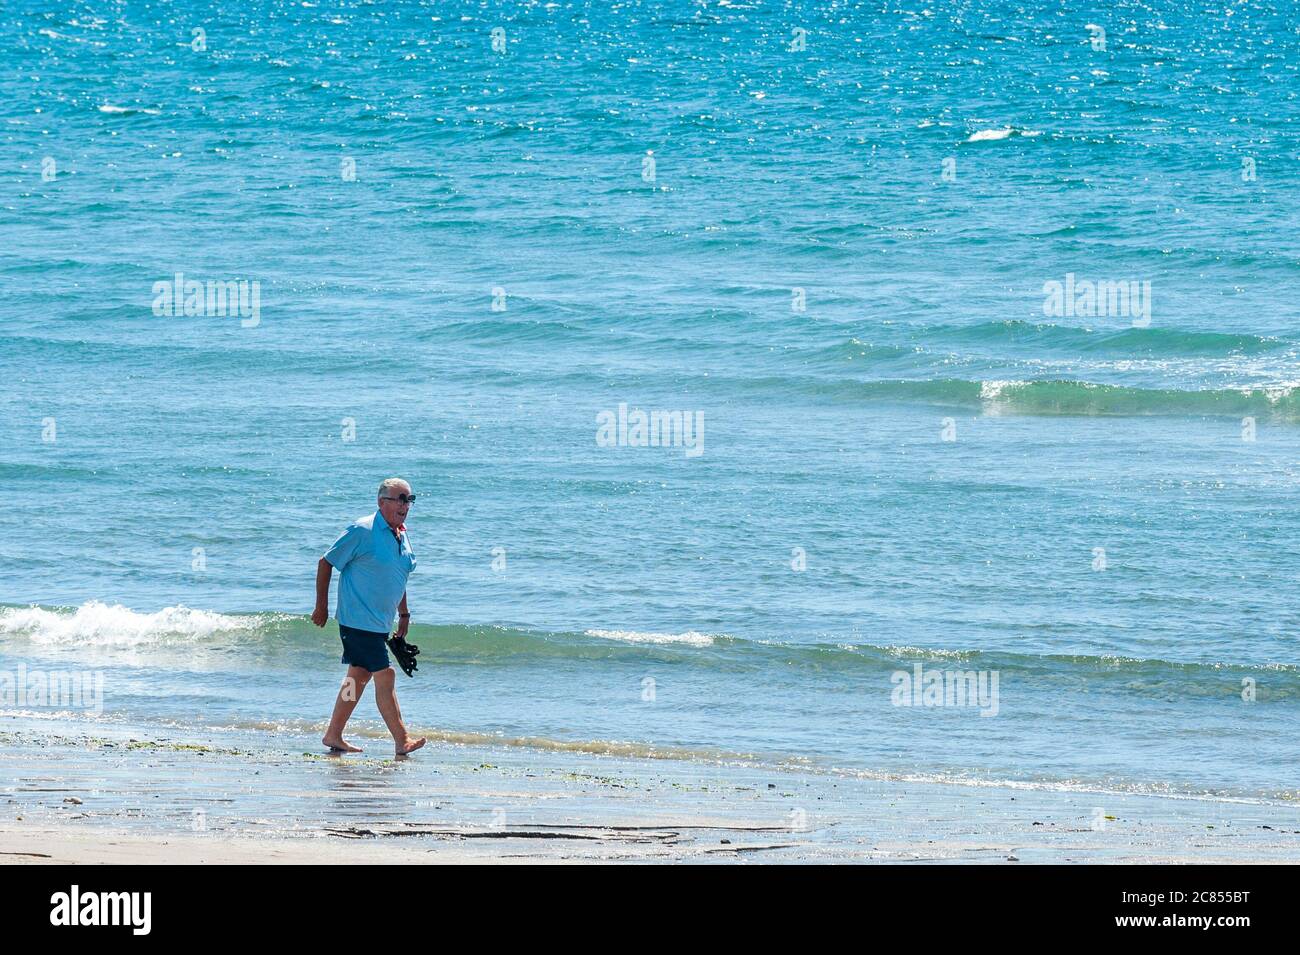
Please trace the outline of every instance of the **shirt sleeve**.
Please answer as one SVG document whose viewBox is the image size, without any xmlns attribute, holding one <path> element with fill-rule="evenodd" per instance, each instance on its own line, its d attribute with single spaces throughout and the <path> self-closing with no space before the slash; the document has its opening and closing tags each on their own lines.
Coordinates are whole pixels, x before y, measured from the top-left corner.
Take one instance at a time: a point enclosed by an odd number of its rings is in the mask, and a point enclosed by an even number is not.
<svg viewBox="0 0 1300 955">
<path fill-rule="evenodd" d="M 346 529 L 323 556 L 336 570 L 342 571 L 356 555 L 366 535 L 365 528 L 354 524 Z"/>
</svg>

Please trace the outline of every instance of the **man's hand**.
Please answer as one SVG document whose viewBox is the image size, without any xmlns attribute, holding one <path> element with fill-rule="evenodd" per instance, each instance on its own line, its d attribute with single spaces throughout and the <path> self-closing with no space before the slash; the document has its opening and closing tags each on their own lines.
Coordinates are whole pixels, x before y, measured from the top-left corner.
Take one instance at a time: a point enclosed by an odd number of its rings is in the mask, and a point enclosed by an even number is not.
<svg viewBox="0 0 1300 955">
<path fill-rule="evenodd" d="M 399 616 L 395 636 L 403 638 L 407 635 L 409 629 L 410 617 L 408 616 Z"/>
<path fill-rule="evenodd" d="M 319 605 L 314 608 L 311 618 L 312 622 L 318 627 L 324 627 L 328 619 L 328 607 Z"/>
</svg>

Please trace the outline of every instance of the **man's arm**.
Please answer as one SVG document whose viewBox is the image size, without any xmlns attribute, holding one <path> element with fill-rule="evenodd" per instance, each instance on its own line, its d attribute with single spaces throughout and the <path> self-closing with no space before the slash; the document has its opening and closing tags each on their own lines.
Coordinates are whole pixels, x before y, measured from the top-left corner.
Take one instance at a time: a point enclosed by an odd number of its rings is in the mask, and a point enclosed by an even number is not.
<svg viewBox="0 0 1300 955">
<path fill-rule="evenodd" d="M 407 594 L 404 592 L 398 607 L 398 621 L 397 625 L 396 636 L 401 637 L 405 637 L 409 627 L 410 619 L 407 602 Z"/>
<path fill-rule="evenodd" d="M 329 562 L 322 557 L 318 562 L 316 578 L 316 594 L 315 607 L 311 617 L 313 623 L 319 627 L 324 627 L 328 619 L 328 605 L 329 591 L 333 568 Z"/>
</svg>

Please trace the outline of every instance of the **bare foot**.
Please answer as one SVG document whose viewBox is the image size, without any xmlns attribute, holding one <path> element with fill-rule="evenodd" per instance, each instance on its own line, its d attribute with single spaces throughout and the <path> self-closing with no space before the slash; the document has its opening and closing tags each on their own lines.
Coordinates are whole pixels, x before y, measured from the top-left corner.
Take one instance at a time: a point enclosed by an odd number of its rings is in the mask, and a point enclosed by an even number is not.
<svg viewBox="0 0 1300 955">
<path fill-rule="evenodd" d="M 333 738 L 327 736 L 322 738 L 322 742 L 326 746 L 333 752 L 362 752 L 363 750 L 343 740 L 341 737 Z"/>
<path fill-rule="evenodd" d="M 396 755 L 401 756 L 406 755 L 419 749 L 425 745 L 426 741 L 425 737 L 413 738 L 415 739 L 408 738 L 407 742 L 403 745 L 396 746 Z"/>
</svg>

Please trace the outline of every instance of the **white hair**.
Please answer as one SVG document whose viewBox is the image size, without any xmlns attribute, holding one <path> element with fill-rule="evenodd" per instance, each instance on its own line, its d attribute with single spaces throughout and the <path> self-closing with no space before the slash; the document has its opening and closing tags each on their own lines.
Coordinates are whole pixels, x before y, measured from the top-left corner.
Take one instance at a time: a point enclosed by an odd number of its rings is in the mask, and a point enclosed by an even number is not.
<svg viewBox="0 0 1300 955">
<path fill-rule="evenodd" d="M 378 491 L 378 497 L 384 497 L 387 492 L 399 488 L 405 488 L 409 493 L 410 487 L 408 482 L 399 478 L 388 478 L 381 482 Z"/>
</svg>

